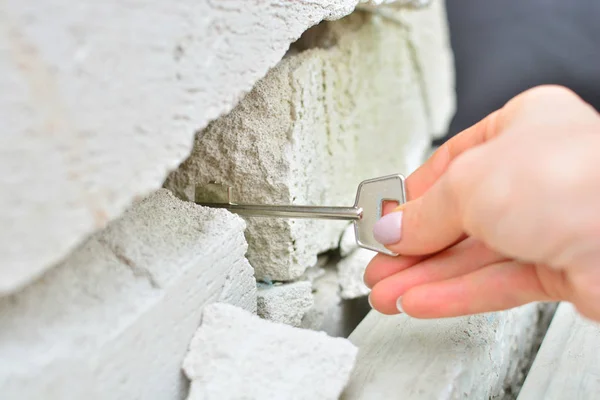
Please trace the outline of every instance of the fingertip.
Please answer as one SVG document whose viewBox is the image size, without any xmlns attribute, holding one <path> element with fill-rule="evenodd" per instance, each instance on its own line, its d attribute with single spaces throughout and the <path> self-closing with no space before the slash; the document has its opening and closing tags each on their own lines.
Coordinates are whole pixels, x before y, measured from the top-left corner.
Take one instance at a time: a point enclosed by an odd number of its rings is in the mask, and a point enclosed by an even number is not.
<svg viewBox="0 0 600 400">
<path fill-rule="evenodd" d="M 423 259 L 423 257 L 412 257 L 398 256 L 394 257 L 379 253 L 368 263 L 363 276 L 363 280 L 366 286 L 371 289 L 377 284 L 383 280 L 395 274 L 415 265 Z"/>
</svg>

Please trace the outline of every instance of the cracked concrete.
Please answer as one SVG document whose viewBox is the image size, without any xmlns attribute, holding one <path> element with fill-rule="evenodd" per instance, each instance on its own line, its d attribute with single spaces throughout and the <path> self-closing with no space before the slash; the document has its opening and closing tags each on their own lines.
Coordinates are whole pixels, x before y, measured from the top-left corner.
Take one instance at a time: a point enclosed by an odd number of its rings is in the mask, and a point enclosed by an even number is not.
<svg viewBox="0 0 600 400">
<path fill-rule="evenodd" d="M 426 107 L 408 46 L 408 33 L 393 23 L 368 13 L 354 13 L 349 17 L 317 27 L 319 34 L 313 36 L 309 30 L 299 42 L 302 51 L 292 52 L 264 77 L 233 111 L 197 134 L 191 156 L 167 179 L 165 186 L 184 199 L 192 198 L 195 184 L 219 183 L 234 187 L 238 201 L 242 203 L 344 205 L 353 205 L 357 185 L 364 179 L 398 172 L 408 174 L 420 164 L 431 139 Z M 315 264 L 317 254 L 336 248 L 345 224 L 333 221 L 247 218 L 248 226 L 246 234 L 249 244 L 248 258 L 255 269 L 257 279 L 287 281 L 297 279 L 308 266 Z M 443 7 L 437 6 L 418 11 L 394 11 L 410 20 L 415 13 L 428 13 L 429 23 L 419 28 L 435 34 L 445 25 Z M 438 55 L 441 76 L 445 76 L 449 49 L 440 41 L 422 41 L 423 45 L 433 46 L 426 53 Z M 442 77 L 435 81 L 435 92 L 451 92 L 451 84 Z M 437 105 L 440 115 L 449 115 L 447 104 Z M 324 34 L 329 45 L 315 45 Z"/>
<path fill-rule="evenodd" d="M 208 209 L 180 201 L 163 189 L 140 202 L 104 230 L 92 236 L 62 263 L 47 273 L 40 280 L 18 293 L 0 299 L 0 391 L 4 400 L 21 399 L 83 399 L 181 398 L 187 392 L 187 384 L 181 377 L 180 366 L 189 343 L 200 321 L 203 305 L 217 301 L 228 302 L 256 313 L 256 285 L 252 269 L 244 256 L 247 247 L 243 234 L 245 224 L 242 219 L 223 210 Z"/>
<path fill-rule="evenodd" d="M 346 339 L 328 337 L 325 333 L 305 330 L 263 320 L 241 309 L 225 304 L 213 304 L 205 308 L 200 327 L 194 336 L 183 364 L 183 370 L 193 383 L 187 400 L 236 399 L 260 400 L 265 399 L 286 399 L 337 400 L 345 385 L 352 370 L 357 349 Z"/>
<path fill-rule="evenodd" d="M 91 233 L 102 228 L 139 198 L 160 187 L 167 174 L 189 155 L 194 133 L 204 128 L 210 121 L 227 112 L 284 56 L 290 44 L 308 28 L 324 20 L 338 19 L 352 12 L 358 0 L 287 1 L 277 0 L 250 2 L 242 0 L 216 1 L 183 0 L 169 6 L 160 1 L 128 2 L 80 2 L 75 8 L 70 0 L 50 0 L 43 2 L 7 1 L 0 8 L 0 92 L 7 95 L 0 96 L 0 168 L 3 172 L 0 180 L 0 295 L 12 293 L 30 283 L 61 260 Z"/>
<path fill-rule="evenodd" d="M 311 282 L 307 281 L 300 281 L 291 283 L 271 285 L 259 284 L 257 294 L 257 312 L 260 317 L 275 322 L 283 323 L 292 326 L 299 327 L 304 314 L 313 306 L 312 287 Z"/>
</svg>

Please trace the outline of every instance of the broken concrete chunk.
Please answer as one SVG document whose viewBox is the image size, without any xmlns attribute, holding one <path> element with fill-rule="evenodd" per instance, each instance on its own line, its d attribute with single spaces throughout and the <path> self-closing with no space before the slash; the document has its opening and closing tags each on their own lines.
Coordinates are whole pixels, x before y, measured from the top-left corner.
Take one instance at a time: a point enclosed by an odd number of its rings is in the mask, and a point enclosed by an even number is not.
<svg viewBox="0 0 600 400">
<path fill-rule="evenodd" d="M 345 339 L 332 338 L 323 333 L 296 328 L 264 320 L 234 306 L 223 304 L 212 304 L 204 308 L 201 326 L 195 334 L 183 364 L 184 373 L 192 381 L 188 400 L 271 399 L 290 399 L 333 400 L 339 398 L 353 367 L 357 348 Z"/>
<path fill-rule="evenodd" d="M 339 283 L 341 290 L 340 295 L 342 299 L 352 299 L 368 295 L 370 290 L 364 283 L 364 274 L 366 267 L 371 260 L 377 253 L 373 251 L 361 248 L 360 248 L 341 260 L 337 265 Z"/>
<path fill-rule="evenodd" d="M 418 320 L 404 315 L 388 316 L 371 311 L 349 338 L 360 350 L 352 376 L 342 398 L 346 400 L 381 399 L 405 398 L 410 399 L 508 399 L 506 390 L 512 387 L 515 379 L 520 379 L 522 366 L 527 363 L 534 348 L 538 322 L 545 307 L 537 304 L 530 304 L 507 311 L 456 318 L 430 320 Z"/>
<path fill-rule="evenodd" d="M 3 133 L 0 137 L 0 261 L 0 295 L 15 292 L 61 260 L 89 235 L 123 212 L 137 196 L 144 196 L 160 187 L 168 173 L 189 155 L 193 134 L 223 113 L 227 112 L 284 56 L 290 45 L 308 28 L 324 20 L 338 19 L 352 12 L 358 0 L 280 1 L 215 0 L 211 1 L 182 0 L 169 7 L 160 1 L 131 2 L 127 1 L 84 1 L 73 7 L 72 0 L 48 0 L 35 7 L 25 0 L 3 4 L 0 26 L 0 124 Z"/>
<path fill-rule="evenodd" d="M 259 284 L 257 295 L 257 309 L 258 315 L 265 319 L 275 322 L 278 322 L 297 327 L 300 326 L 302 318 L 306 312 L 313 305 L 312 288 L 311 282 L 307 281 L 300 281 L 292 283 L 272 285 Z"/>
<path fill-rule="evenodd" d="M 256 309 L 256 285 L 251 268 L 244 256 L 247 247 L 243 233 L 245 224 L 242 219 L 226 211 L 205 208 L 181 201 L 163 189 L 137 204 L 104 230 L 92 236 L 64 261 L 21 292 L 0 299 L 0 396 L 4 400 L 41 399 L 180 399 L 187 390 L 186 382 L 181 379 L 181 365 L 190 341 L 200 322 L 203 305 L 220 300 L 231 302 L 252 312 Z"/>
<path fill-rule="evenodd" d="M 193 198 L 195 185 L 214 182 L 234 187 L 239 203 L 285 204 L 353 205 L 357 186 L 362 180 L 394 173 L 408 174 L 420 164 L 431 140 L 425 95 L 429 93 L 421 84 L 421 72 L 408 33 L 396 24 L 378 19 L 366 13 L 354 13 L 345 19 L 321 25 L 332 44 L 326 48 L 316 47 L 286 57 L 262 79 L 231 113 L 217 120 L 197 135 L 191 155 L 165 182 L 181 198 Z M 338 247 L 340 236 L 348 224 L 336 221 L 247 218 L 248 226 L 246 233 L 249 244 L 248 258 L 259 280 L 292 281 L 301 276 L 305 269 L 316 262 L 316 255 Z M 430 41 L 430 52 L 441 59 L 427 67 L 435 74 L 436 65 L 446 68 L 447 44 L 441 41 Z M 429 26 L 417 27 L 430 33 L 443 23 L 444 14 L 436 7 L 417 12 L 430 14 Z M 453 94 L 452 86 L 443 79 L 437 79 L 436 90 Z"/>
</svg>

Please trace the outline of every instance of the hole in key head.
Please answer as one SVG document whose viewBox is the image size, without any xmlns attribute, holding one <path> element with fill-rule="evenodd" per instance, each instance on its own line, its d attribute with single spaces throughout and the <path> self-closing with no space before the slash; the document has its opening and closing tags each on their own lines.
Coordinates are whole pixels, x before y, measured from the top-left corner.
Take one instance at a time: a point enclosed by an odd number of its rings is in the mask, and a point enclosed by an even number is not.
<svg viewBox="0 0 600 400">
<path fill-rule="evenodd" d="M 381 209 L 382 213 L 381 216 L 383 216 L 391 212 L 397 207 L 399 206 L 399 202 L 397 200 L 385 199 L 381 201 Z"/>
</svg>

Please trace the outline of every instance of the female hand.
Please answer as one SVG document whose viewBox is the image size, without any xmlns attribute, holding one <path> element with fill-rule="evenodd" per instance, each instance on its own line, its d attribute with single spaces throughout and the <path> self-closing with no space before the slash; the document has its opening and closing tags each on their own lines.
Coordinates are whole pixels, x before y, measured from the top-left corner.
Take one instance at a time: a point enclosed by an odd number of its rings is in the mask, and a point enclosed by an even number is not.
<svg viewBox="0 0 600 400">
<path fill-rule="evenodd" d="M 524 92 L 479 123 L 456 136 L 440 147 L 428 161 L 406 180 L 409 202 L 381 218 L 374 229 L 376 238 L 401 256 L 392 257 L 379 254 L 370 262 L 365 273 L 365 283 L 372 288 L 370 300 L 373 307 L 384 314 L 395 314 L 401 311 L 418 318 L 451 317 L 507 309 L 535 301 L 570 301 L 586 317 L 600 321 L 600 117 L 596 111 L 569 90 L 554 86 L 543 86 Z"/>
</svg>

